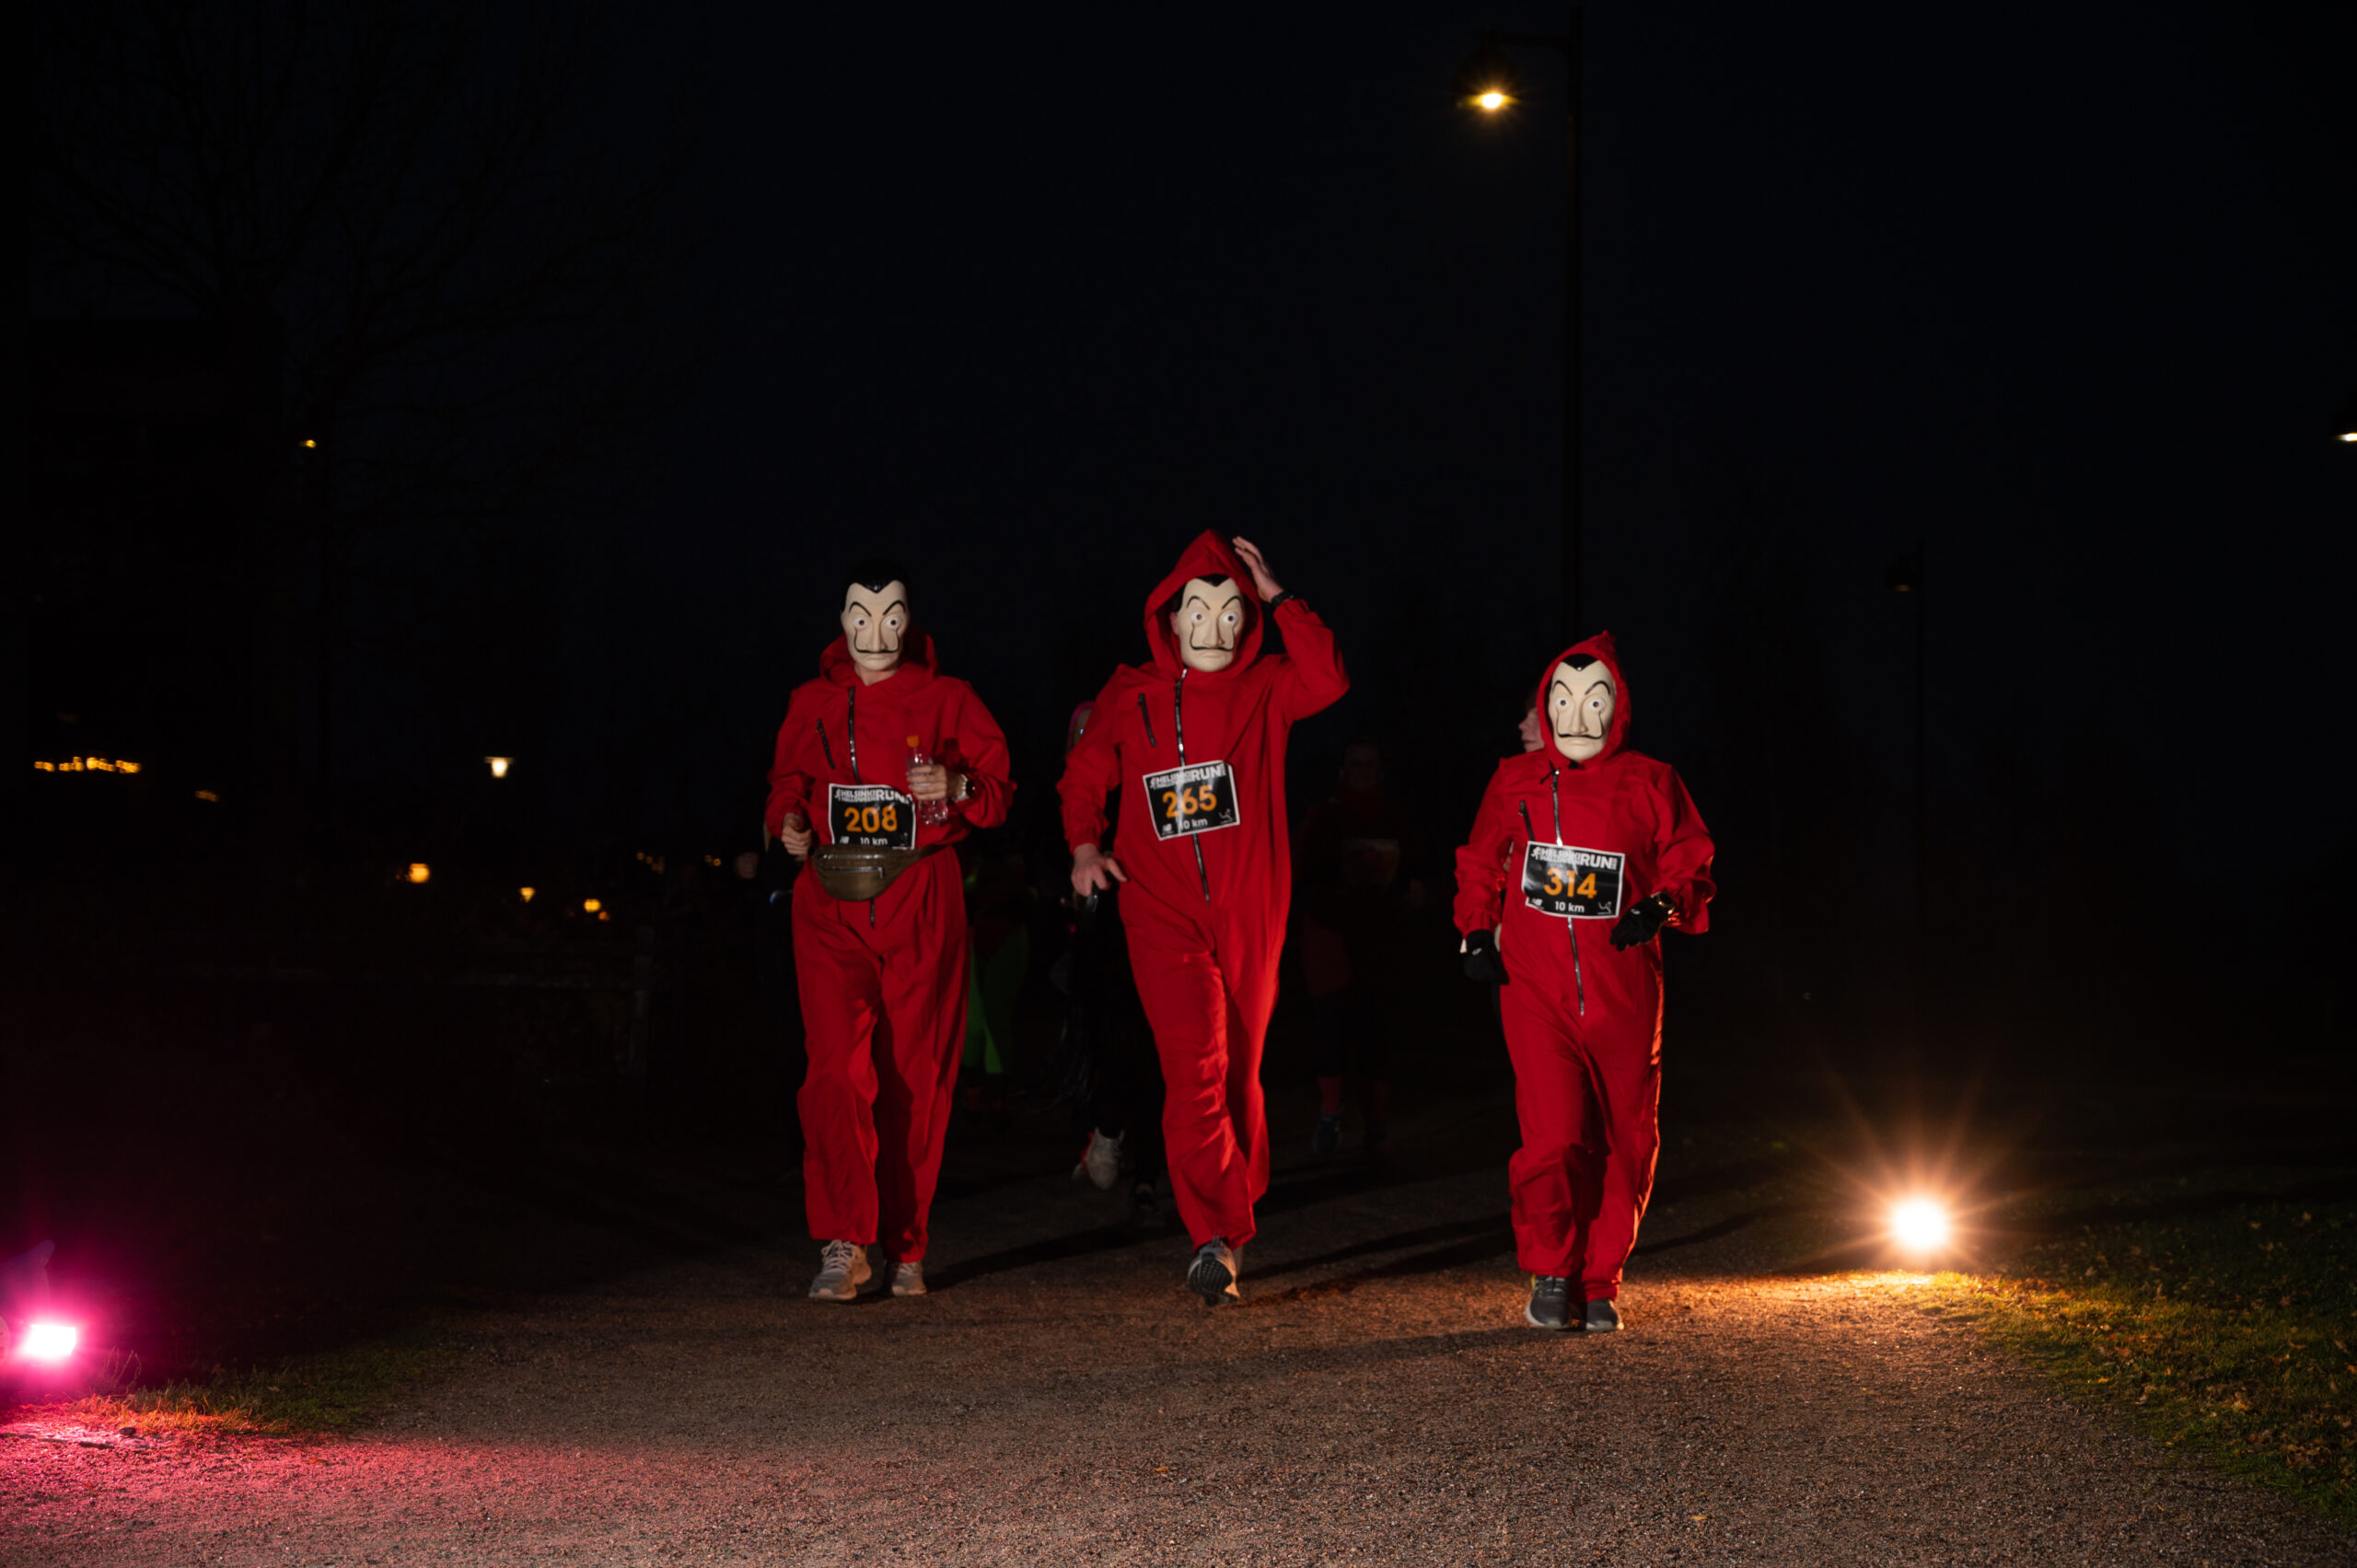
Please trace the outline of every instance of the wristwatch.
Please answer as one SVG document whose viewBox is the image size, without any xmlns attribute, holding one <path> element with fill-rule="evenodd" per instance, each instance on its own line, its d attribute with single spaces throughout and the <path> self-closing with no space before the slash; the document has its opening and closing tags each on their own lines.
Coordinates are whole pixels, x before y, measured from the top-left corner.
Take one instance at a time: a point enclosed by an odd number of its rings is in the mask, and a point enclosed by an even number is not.
<svg viewBox="0 0 2357 1568">
<path fill-rule="evenodd" d="M 1283 590 L 1271 598 L 1265 601 L 1265 608 L 1271 612 L 1287 601 L 1296 598 L 1298 596 L 1291 590 Z"/>
</svg>

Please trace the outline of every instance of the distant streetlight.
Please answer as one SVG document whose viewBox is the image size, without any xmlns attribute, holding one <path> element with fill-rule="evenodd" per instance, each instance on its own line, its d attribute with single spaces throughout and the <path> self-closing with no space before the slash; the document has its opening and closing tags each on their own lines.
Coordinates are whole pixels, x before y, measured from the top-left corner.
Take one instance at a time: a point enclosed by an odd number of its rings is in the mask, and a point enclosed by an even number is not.
<svg viewBox="0 0 2357 1568">
<path fill-rule="evenodd" d="M 536 892 L 536 888 L 527 886 L 519 889 L 521 901 L 528 904 L 531 901 Z"/>
<path fill-rule="evenodd" d="M 595 898 L 590 898 L 584 900 L 583 909 L 585 912 L 593 913 L 598 913 L 602 909 L 601 901 Z"/>
<path fill-rule="evenodd" d="M 424 863 L 412 863 L 407 869 L 406 879 L 413 885 L 423 885 L 430 879 L 431 873 L 429 865 Z"/>
<path fill-rule="evenodd" d="M 2357 444 L 2357 391 L 2352 391 L 2340 412 L 2335 426 L 2338 437 L 2342 443 Z"/>
<path fill-rule="evenodd" d="M 483 760 L 489 766 L 492 776 L 495 779 L 504 779 L 507 774 L 512 760 L 505 756 L 487 756 Z"/>
<path fill-rule="evenodd" d="M 1556 50 L 1564 60 L 1568 87 L 1563 353 L 1564 429 L 1562 452 L 1562 604 L 1563 640 L 1575 641 L 1582 633 L 1581 382 L 1581 216 L 1579 152 L 1582 93 L 1583 8 L 1573 6 L 1566 33 L 1523 33 L 1483 29 L 1477 48 L 1457 68 L 1455 89 L 1461 104 L 1494 119 L 1523 101 L 1524 95 L 1507 51 L 1515 47 Z"/>
</svg>

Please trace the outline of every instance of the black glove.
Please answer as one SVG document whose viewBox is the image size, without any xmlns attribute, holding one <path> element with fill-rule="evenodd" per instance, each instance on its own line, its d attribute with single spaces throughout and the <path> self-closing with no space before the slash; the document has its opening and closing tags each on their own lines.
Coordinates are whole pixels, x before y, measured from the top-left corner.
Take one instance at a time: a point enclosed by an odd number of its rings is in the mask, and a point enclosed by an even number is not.
<svg viewBox="0 0 2357 1568">
<path fill-rule="evenodd" d="M 1465 937 L 1461 958 L 1464 972 L 1469 979 L 1480 983 L 1504 984 L 1507 981 L 1502 959 L 1497 950 L 1493 933 L 1480 929 Z"/>
<path fill-rule="evenodd" d="M 1676 903 L 1666 893 L 1657 892 L 1641 900 L 1621 916 L 1610 932 L 1610 941 L 1616 950 L 1623 950 L 1653 940 L 1676 913 Z"/>
</svg>

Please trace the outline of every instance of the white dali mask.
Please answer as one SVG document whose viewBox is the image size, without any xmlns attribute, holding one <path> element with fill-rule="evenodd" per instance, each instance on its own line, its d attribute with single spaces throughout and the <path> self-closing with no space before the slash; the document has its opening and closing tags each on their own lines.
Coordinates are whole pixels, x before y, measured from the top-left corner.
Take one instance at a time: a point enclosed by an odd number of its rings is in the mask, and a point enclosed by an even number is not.
<svg viewBox="0 0 2357 1568">
<path fill-rule="evenodd" d="M 1617 700 L 1608 668 L 1602 661 L 1585 655 L 1559 662 L 1550 675 L 1544 718 L 1558 752 L 1578 764 L 1590 761 L 1601 752 L 1608 736 Z"/>
<path fill-rule="evenodd" d="M 852 660 L 863 670 L 878 677 L 897 669 L 911 621 L 904 583 L 897 579 L 875 587 L 854 582 L 847 587 L 840 622 Z"/>
<path fill-rule="evenodd" d="M 1190 669 L 1207 674 L 1226 668 L 1234 661 L 1246 627 L 1247 603 L 1242 587 L 1231 578 L 1215 584 L 1202 577 L 1191 578 L 1180 591 L 1171 624 L 1182 661 Z"/>
</svg>

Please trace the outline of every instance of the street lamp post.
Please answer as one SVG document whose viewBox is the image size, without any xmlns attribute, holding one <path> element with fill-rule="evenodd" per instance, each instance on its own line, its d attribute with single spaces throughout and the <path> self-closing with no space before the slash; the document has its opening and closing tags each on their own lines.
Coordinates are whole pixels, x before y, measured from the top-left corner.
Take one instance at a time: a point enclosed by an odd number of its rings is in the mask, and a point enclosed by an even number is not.
<svg viewBox="0 0 2357 1568">
<path fill-rule="evenodd" d="M 1568 30 L 1562 34 L 1483 30 L 1477 49 L 1458 69 L 1457 84 L 1460 101 L 1481 113 L 1496 116 L 1519 103 L 1521 91 L 1507 51 L 1533 47 L 1556 51 L 1564 60 L 1567 80 L 1566 218 L 1562 364 L 1564 414 L 1562 451 L 1562 610 L 1565 643 L 1578 639 L 1582 630 L 1581 395 L 1581 254 L 1580 146 L 1583 8 L 1575 6 L 1570 11 Z"/>
<path fill-rule="evenodd" d="M 1910 1006 L 1914 1016 L 1912 1032 L 1920 1035 L 1927 941 L 1928 812 L 1927 636 L 1927 590 L 1923 547 L 1920 546 L 1893 564 L 1887 575 L 1887 587 L 1911 600 L 1914 647 L 1913 676 L 1914 688 L 1912 765 L 1913 782 L 1913 945 Z"/>
</svg>

